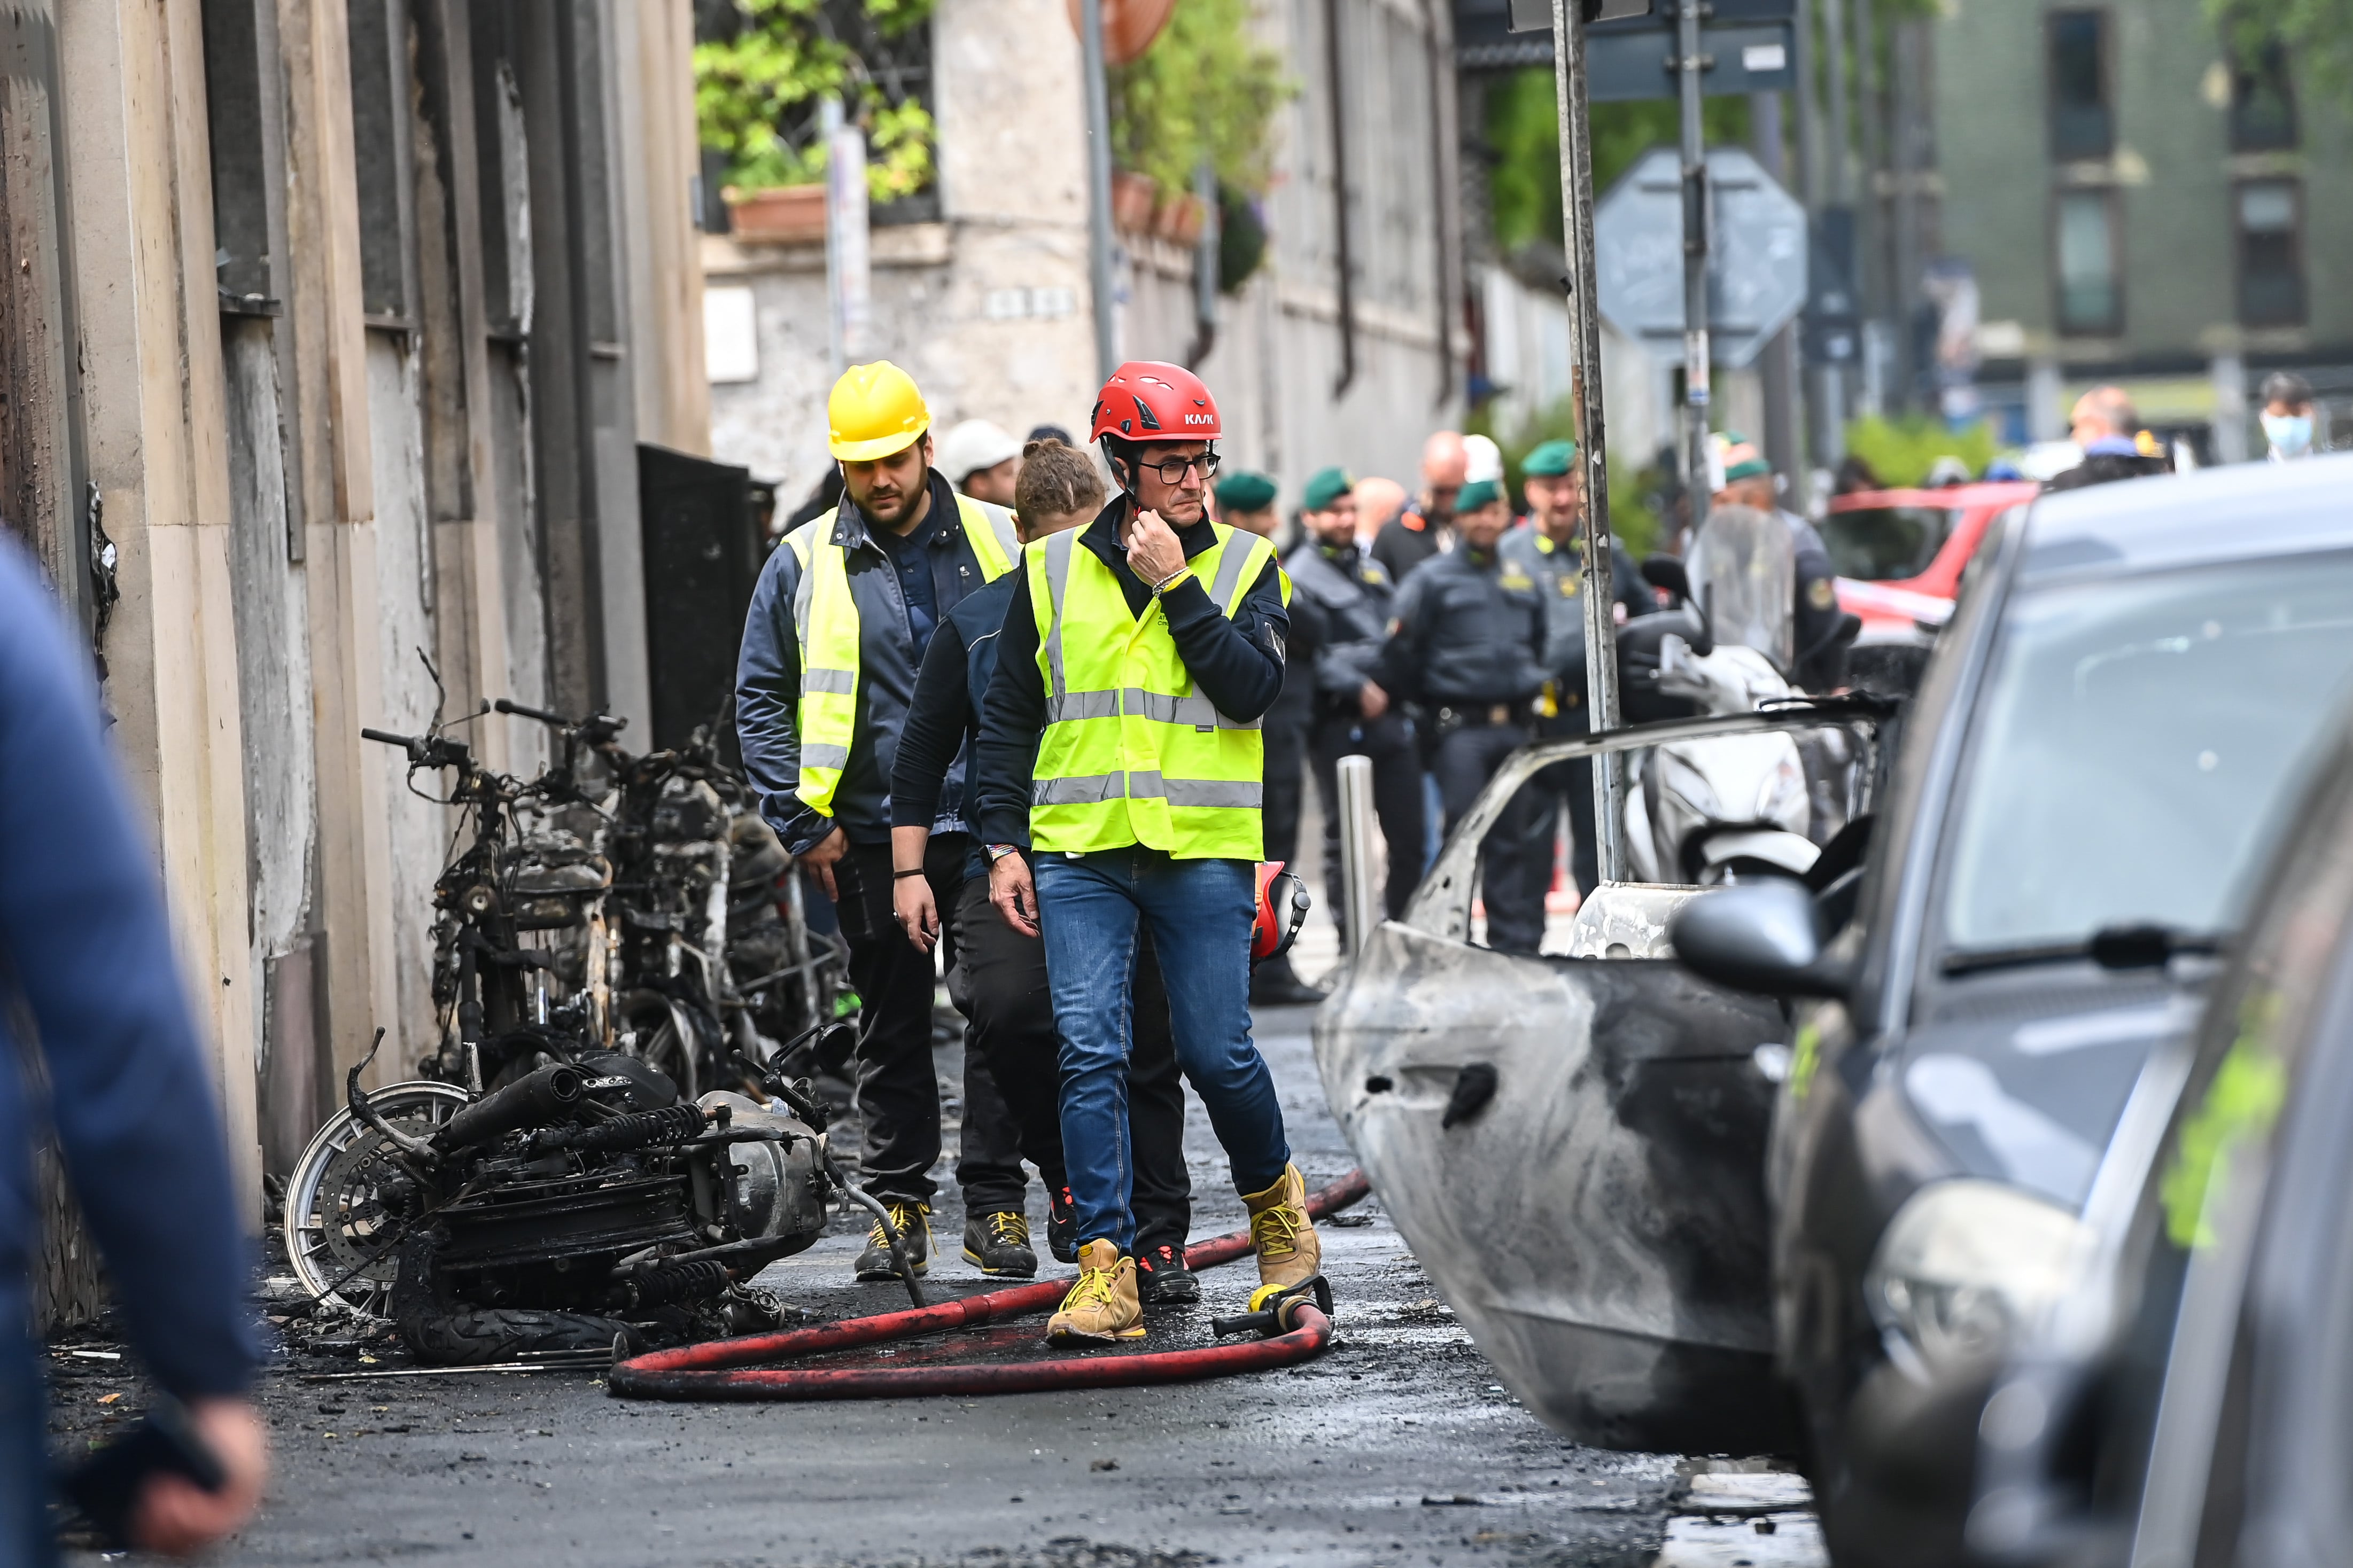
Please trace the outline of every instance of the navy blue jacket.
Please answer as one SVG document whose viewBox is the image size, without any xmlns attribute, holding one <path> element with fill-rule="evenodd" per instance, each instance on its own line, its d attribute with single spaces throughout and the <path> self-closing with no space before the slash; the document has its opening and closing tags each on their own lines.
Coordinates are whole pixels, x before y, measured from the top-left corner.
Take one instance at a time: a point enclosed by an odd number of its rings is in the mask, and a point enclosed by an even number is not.
<svg viewBox="0 0 2353 1568">
<path fill-rule="evenodd" d="M 760 797 L 762 812 L 791 854 L 802 854 L 839 826 L 853 844 L 887 845 L 891 824 L 888 799 L 892 763 L 932 626 L 950 614 L 965 595 L 985 585 L 981 569 L 959 520 L 955 491 L 935 469 L 930 476 L 931 506 L 917 540 L 934 600 L 929 616 L 912 616 L 899 557 L 878 542 L 847 493 L 830 518 L 812 522 L 848 550 L 847 574 L 860 618 L 860 666 L 851 752 L 834 797 L 832 816 L 819 815 L 797 797 L 799 744 L 797 726 L 802 660 L 791 613 L 801 568 L 788 546 L 777 545 L 762 572 L 745 622 L 737 673 L 737 722 L 745 768 Z M 961 800 L 961 767 L 945 799 Z M 954 830 L 958 824 L 935 821 L 934 830 Z"/>
<path fill-rule="evenodd" d="M 34 565 L 0 533 L 0 1336 L 20 1338 L 36 1225 L 31 1131 L 44 1110 L 23 1069 L 36 1051 L 47 1080 L 46 1106 L 74 1192 L 104 1258 L 132 1342 L 162 1386 L 183 1397 L 234 1394 L 248 1385 L 259 1352 L 247 1305 L 249 1250 L 237 1222 L 214 1082 L 171 940 L 149 832 L 133 810 L 104 740 L 90 663 Z M 37 1038 L 16 1038 L 17 1022 L 30 1018 Z"/>
<path fill-rule="evenodd" d="M 948 781 L 968 757 L 978 732 L 980 713 L 996 666 L 1000 629 L 1022 574 L 1018 568 L 964 598 L 944 621 L 926 651 L 892 768 L 891 810 L 894 823 L 934 822 L 934 832 L 968 832 L 976 814 L 968 774 L 961 789 L 950 791 Z M 967 874 L 985 872 L 985 863 L 975 860 Z"/>
<path fill-rule="evenodd" d="M 996 666 L 982 709 L 980 733 L 973 750 L 977 828 L 985 842 L 1027 846 L 1036 752 L 1045 724 L 1046 697 L 1038 658 L 1039 637 L 1026 571 L 1016 569 L 1016 584 L 997 641 Z M 1179 584 L 1163 597 L 1163 611 L 1176 648 L 1198 689 L 1222 713 L 1242 721 L 1263 718 L 1282 689 L 1290 625 L 1279 564 L 1270 559 L 1232 618 L 1222 615 L 1197 576 Z M 1081 534 L 1079 542 L 1109 566 L 1133 614 L 1140 618 L 1152 601 L 1151 589 L 1129 568 L 1118 531 L 1130 502 L 1124 494 L 1116 496 Z M 1175 531 L 1188 561 L 1216 542 L 1212 527 L 1205 521 Z"/>
<path fill-rule="evenodd" d="M 1515 704 L 1535 697 L 1548 679 L 1545 663 L 1549 628 L 1537 582 L 1523 568 L 1498 552 L 1483 553 L 1463 543 L 1419 566 L 1398 592 L 1378 682 L 1393 694 L 1431 708 Z"/>
</svg>

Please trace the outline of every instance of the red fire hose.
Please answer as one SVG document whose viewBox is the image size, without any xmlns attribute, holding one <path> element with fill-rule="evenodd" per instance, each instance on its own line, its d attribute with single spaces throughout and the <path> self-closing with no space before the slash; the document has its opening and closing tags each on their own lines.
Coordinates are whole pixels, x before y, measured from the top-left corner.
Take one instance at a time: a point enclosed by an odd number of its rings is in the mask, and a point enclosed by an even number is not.
<svg viewBox="0 0 2353 1568">
<path fill-rule="evenodd" d="M 1029 1363 L 819 1370 L 762 1365 L 978 1325 L 1048 1310 L 1060 1303 L 1071 1282 L 1057 1279 L 915 1309 L 791 1331 L 702 1343 L 638 1356 L 614 1365 L 607 1386 L 615 1396 L 680 1401 L 800 1401 L 1018 1393 L 1184 1382 L 1286 1365 L 1311 1358 L 1326 1347 L 1333 1331 L 1330 1318 L 1312 1304 L 1299 1303 L 1291 1311 L 1289 1331 L 1265 1338 L 1180 1351 L 1077 1357 Z M 1318 1219 L 1363 1199 L 1370 1186 L 1359 1170 L 1308 1197 L 1308 1212 Z M 1250 1253 L 1245 1230 L 1191 1246 L 1187 1252 L 1187 1265 L 1197 1270 L 1231 1262 Z"/>
</svg>

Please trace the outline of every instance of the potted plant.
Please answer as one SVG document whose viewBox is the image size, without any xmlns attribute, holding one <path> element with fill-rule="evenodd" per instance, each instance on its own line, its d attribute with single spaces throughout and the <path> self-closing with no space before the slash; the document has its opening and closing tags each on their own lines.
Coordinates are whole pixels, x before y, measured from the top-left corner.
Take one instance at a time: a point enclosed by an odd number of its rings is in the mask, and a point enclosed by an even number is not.
<svg viewBox="0 0 2353 1568">
<path fill-rule="evenodd" d="M 1115 226 L 1124 231 L 1141 234 L 1151 231 L 1158 202 L 1158 186 L 1149 176 L 1129 171 L 1114 171 L 1112 182 L 1112 210 Z"/>
<path fill-rule="evenodd" d="M 738 240 L 770 243 L 804 243 L 823 240 L 827 229 L 827 187 L 822 182 L 746 191 L 729 185 L 723 193 L 729 208 L 731 231 Z"/>
</svg>

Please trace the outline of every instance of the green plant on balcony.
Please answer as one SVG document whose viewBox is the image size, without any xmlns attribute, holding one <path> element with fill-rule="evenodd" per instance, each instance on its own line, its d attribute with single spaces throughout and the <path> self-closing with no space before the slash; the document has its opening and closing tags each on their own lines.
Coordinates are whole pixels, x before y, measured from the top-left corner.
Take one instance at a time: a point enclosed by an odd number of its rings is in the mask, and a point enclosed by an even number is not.
<svg viewBox="0 0 2353 1568">
<path fill-rule="evenodd" d="M 817 183 L 826 175 L 827 148 L 815 129 L 818 106 L 829 95 L 841 98 L 847 113 L 865 127 L 869 144 L 868 184 L 871 199 L 882 203 L 926 189 L 934 176 L 934 123 L 920 99 L 888 89 L 889 76 L 868 58 L 929 23 L 934 0 L 862 0 L 848 8 L 858 23 L 853 38 L 828 22 L 846 8 L 818 0 L 743 0 L 744 24 L 732 39 L 699 43 L 694 51 L 699 134 L 702 143 L 726 155 L 729 183 L 749 190 Z"/>
</svg>

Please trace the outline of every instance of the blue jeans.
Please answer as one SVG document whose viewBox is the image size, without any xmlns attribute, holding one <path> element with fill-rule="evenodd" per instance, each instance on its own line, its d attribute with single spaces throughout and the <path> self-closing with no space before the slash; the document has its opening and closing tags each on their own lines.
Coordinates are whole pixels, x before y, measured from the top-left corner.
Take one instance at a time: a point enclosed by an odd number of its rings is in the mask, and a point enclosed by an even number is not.
<svg viewBox="0 0 2353 1568">
<path fill-rule="evenodd" d="M 1149 921 L 1169 1000 L 1176 1053 L 1184 1074 L 1204 1102 L 1240 1194 L 1257 1194 L 1281 1180 L 1290 1157 L 1273 1079 L 1250 1036 L 1249 951 L 1254 910 L 1253 866 L 1240 860 L 1176 860 L 1156 851 L 1129 848 L 1071 857 L 1048 852 L 1036 857 L 1035 877 L 1060 1058 L 1060 1123 L 1080 1242 L 1108 1238 L 1127 1253 L 1134 1243 L 1126 1081 L 1132 1031 L 1131 985 L 1140 919 Z"/>
</svg>

